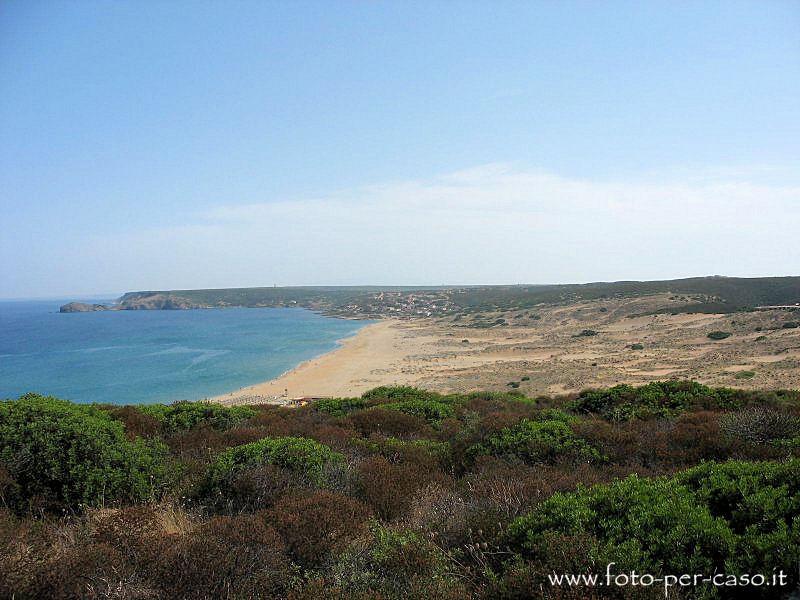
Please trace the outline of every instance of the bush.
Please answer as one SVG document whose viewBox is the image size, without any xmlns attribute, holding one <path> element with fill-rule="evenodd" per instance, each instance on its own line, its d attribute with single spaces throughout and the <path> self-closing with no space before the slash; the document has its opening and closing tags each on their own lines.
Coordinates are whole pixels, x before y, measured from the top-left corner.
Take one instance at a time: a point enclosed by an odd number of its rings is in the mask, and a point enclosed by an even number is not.
<svg viewBox="0 0 800 600">
<path fill-rule="evenodd" d="M 387 410 L 379 406 L 370 409 L 356 412 L 350 415 L 348 419 L 349 425 L 366 437 L 374 433 L 382 435 L 405 437 L 429 437 L 434 434 L 434 430 L 423 418 L 392 410 Z"/>
<path fill-rule="evenodd" d="M 730 332 L 718 331 L 714 331 L 707 334 L 707 338 L 714 340 L 720 340 L 728 338 L 732 335 Z"/>
<path fill-rule="evenodd" d="M 539 508 L 513 522 L 509 530 L 513 548 L 525 557 L 530 557 L 544 534 L 576 535 L 589 534 L 601 544 L 612 548 L 614 555 L 634 563 L 638 571 L 650 573 L 692 573 L 713 572 L 715 567 L 721 567 L 735 549 L 734 535 L 724 520 L 714 518 L 707 507 L 700 505 L 687 488 L 665 479 L 646 479 L 633 476 L 607 485 L 600 485 L 565 494 L 559 492 L 543 502 Z"/>
<path fill-rule="evenodd" d="M 766 407 L 754 407 L 743 411 L 727 414 L 721 418 L 721 428 L 727 435 L 752 443 L 768 443 L 778 440 L 792 438 L 800 435 L 800 418 L 782 411 Z"/>
<path fill-rule="evenodd" d="M 284 543 L 274 528 L 268 525 L 258 516 L 215 517 L 190 534 L 174 539 L 166 539 L 159 549 L 161 556 L 154 566 L 157 586 L 165 592 L 165 597 L 200 599 L 218 598 L 223 599 L 282 597 L 292 581 L 293 571 L 284 549 Z"/>
<path fill-rule="evenodd" d="M 607 420 L 622 421 L 632 418 L 645 418 L 661 416 L 671 416 L 692 407 L 709 408 L 731 408 L 741 405 L 742 392 L 726 388 L 713 388 L 691 381 L 661 381 L 635 387 L 625 384 L 598 390 L 585 390 L 569 405 L 571 410 L 581 413 L 593 413 L 603 415 Z"/>
<path fill-rule="evenodd" d="M 590 337 L 598 335 L 598 332 L 593 330 L 587 329 L 585 329 L 580 332 L 579 333 L 574 335 L 573 337 Z"/>
<path fill-rule="evenodd" d="M 669 478 L 646 479 L 635 476 L 608 484 L 579 489 L 576 493 L 556 493 L 529 514 L 514 521 L 509 529 L 509 540 L 513 549 L 525 558 L 533 558 L 541 550 L 540 541 L 547 535 L 579 536 L 588 534 L 596 540 L 595 551 L 641 572 L 654 573 L 752 573 L 781 568 L 794 578 L 792 567 L 800 557 L 800 534 L 797 510 L 800 500 L 800 459 L 787 462 L 748 463 L 744 462 L 706 463 Z"/>
<path fill-rule="evenodd" d="M 777 462 L 759 462 L 731 461 L 722 463 L 708 462 L 675 475 L 675 482 L 693 491 L 715 516 L 726 519 L 736 533 L 742 533 L 755 526 L 758 531 L 770 531 L 791 525 L 797 517 L 797 508 L 800 504 L 800 458 Z"/>
<path fill-rule="evenodd" d="M 640 343 L 635 343 L 630 345 L 630 349 L 633 350 L 642 350 L 644 349 L 644 345 Z"/>
<path fill-rule="evenodd" d="M 36 499 L 46 504 L 61 503 L 74 507 L 112 503 L 144 501 L 159 494 L 167 478 L 165 459 L 166 448 L 159 442 L 127 439 L 122 423 L 96 407 L 75 404 L 52 397 L 28 394 L 17 400 L 0 402 L 0 459 L 17 485 L 19 494 L 26 500 Z"/>
<path fill-rule="evenodd" d="M 430 392 L 417 388 L 409 386 L 381 386 L 368 391 L 362 395 L 362 399 L 373 403 L 383 401 L 391 402 L 440 400 L 443 396 L 434 392 Z"/>
<path fill-rule="evenodd" d="M 745 371 L 739 371 L 735 373 L 734 378 L 737 379 L 751 379 L 756 376 L 756 372 L 748 370 L 743 370 Z"/>
<path fill-rule="evenodd" d="M 446 478 L 440 471 L 432 470 L 429 466 L 412 463 L 395 464 L 380 455 L 366 460 L 358 466 L 360 496 L 368 505 L 372 507 L 380 518 L 387 521 L 392 520 L 402 515 L 407 509 L 416 490 L 432 482 L 445 482 Z"/>
<path fill-rule="evenodd" d="M 374 523 L 362 549 L 343 554 L 332 570 L 335 595 L 339 600 L 355 598 L 363 600 L 426 599 L 459 600 L 473 596 L 452 569 L 453 563 L 444 552 L 431 541 L 416 532 L 384 526 Z M 331 593 L 317 589 L 302 597 L 309 598 L 331 597 Z"/>
<path fill-rule="evenodd" d="M 269 464 L 284 468 L 314 484 L 322 483 L 324 469 L 328 464 L 341 461 L 343 457 L 326 446 L 311 439 L 295 437 L 280 437 L 278 438 L 267 438 L 231 448 L 219 454 L 210 465 L 202 491 L 206 494 L 222 495 L 229 490 L 234 479 L 245 471 Z"/>
<path fill-rule="evenodd" d="M 381 409 L 397 411 L 406 414 L 424 419 L 429 423 L 433 425 L 437 424 L 446 418 L 453 416 L 454 410 L 451 405 L 443 402 L 432 400 L 408 400 L 404 401 L 380 405 Z"/>
<path fill-rule="evenodd" d="M 792 321 L 788 321 L 783 323 L 782 328 L 787 329 L 791 329 L 800 327 L 800 322 Z"/>
<path fill-rule="evenodd" d="M 353 439 L 352 443 L 354 447 L 364 450 L 374 455 L 380 455 L 394 462 L 404 462 L 408 461 L 419 462 L 426 462 L 433 466 L 443 466 L 449 464 L 451 446 L 447 443 L 424 439 L 408 441 L 390 437 L 382 440 L 368 439 Z"/>
<path fill-rule="evenodd" d="M 319 400 L 314 403 L 314 409 L 337 417 L 342 417 L 351 412 L 365 408 L 367 404 L 366 400 L 362 398 L 332 398 Z"/>
<path fill-rule="evenodd" d="M 128 583 L 120 555 L 111 547 L 101 544 L 88 543 L 84 545 L 70 547 L 60 552 L 50 553 L 53 549 L 36 548 L 42 553 L 34 563 L 23 564 L 26 568 L 34 567 L 22 576 L 28 581 L 18 582 L 19 587 L 14 586 L 10 598 L 25 598 L 34 599 L 45 598 L 55 600 L 71 600 L 75 598 L 108 598 Z"/>
<path fill-rule="evenodd" d="M 252 407 L 238 406 L 227 407 L 219 404 L 208 402 L 198 402 L 180 401 L 170 405 L 158 404 L 138 406 L 138 408 L 143 414 L 151 416 L 160 422 L 165 433 L 170 434 L 202 427 L 208 427 L 218 430 L 227 430 L 256 415 L 256 411 Z"/>
<path fill-rule="evenodd" d="M 161 519 L 164 515 L 164 509 L 160 513 L 151 505 L 127 506 L 119 509 L 96 509 L 87 515 L 87 528 L 93 542 L 111 547 L 133 565 L 146 563 L 149 557 L 149 550 L 150 542 L 162 533 L 162 524 Z"/>
<path fill-rule="evenodd" d="M 691 490 L 715 518 L 724 519 L 736 536 L 736 549 L 729 557 L 727 568 L 734 572 L 755 572 L 766 569 L 784 569 L 797 586 L 797 565 L 800 558 L 800 519 L 797 508 L 800 504 L 800 458 L 782 462 L 751 462 L 733 461 L 725 463 L 707 463 L 677 474 L 675 481 Z"/>
<path fill-rule="evenodd" d="M 155 437 L 162 433 L 162 429 L 161 422 L 153 416 L 144 413 L 135 406 L 109 406 L 104 408 L 113 418 L 121 421 L 124 425 L 128 438 L 132 440 L 138 437 Z"/>
<path fill-rule="evenodd" d="M 595 461 L 600 459 L 599 453 L 582 439 L 576 436 L 568 424 L 560 420 L 549 420 L 537 421 L 525 419 L 518 424 L 489 437 L 486 441 L 471 448 L 467 453 L 473 456 L 485 454 L 510 459 L 517 459 L 529 464 L 552 463 L 558 460 L 581 461 Z"/>
<path fill-rule="evenodd" d="M 269 514 L 270 521 L 276 528 L 286 543 L 291 557 L 305 567 L 315 567 L 321 565 L 333 553 L 343 551 L 350 540 L 359 536 L 371 512 L 368 507 L 361 502 L 348 496 L 327 490 L 319 490 L 307 496 L 287 496 L 280 500 Z"/>
</svg>

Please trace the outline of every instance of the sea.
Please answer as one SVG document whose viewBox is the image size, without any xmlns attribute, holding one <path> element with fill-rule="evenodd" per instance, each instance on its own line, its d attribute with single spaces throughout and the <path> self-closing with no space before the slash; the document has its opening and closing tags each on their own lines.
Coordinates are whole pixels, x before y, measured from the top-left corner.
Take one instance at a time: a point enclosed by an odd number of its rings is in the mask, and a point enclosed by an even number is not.
<svg viewBox="0 0 800 600">
<path fill-rule="evenodd" d="M 276 377 L 305 361 L 336 348 L 340 340 L 353 335 L 369 322 L 332 318 L 299 308 L 230 308 L 168 311 L 154 310 L 59 313 L 59 307 L 68 300 L 0 301 L 0 399 L 15 398 L 27 392 L 36 392 L 84 403 L 134 404 L 197 400 L 218 395 Z M 105 303 L 99 299 L 88 299 L 92 302 Z"/>
</svg>

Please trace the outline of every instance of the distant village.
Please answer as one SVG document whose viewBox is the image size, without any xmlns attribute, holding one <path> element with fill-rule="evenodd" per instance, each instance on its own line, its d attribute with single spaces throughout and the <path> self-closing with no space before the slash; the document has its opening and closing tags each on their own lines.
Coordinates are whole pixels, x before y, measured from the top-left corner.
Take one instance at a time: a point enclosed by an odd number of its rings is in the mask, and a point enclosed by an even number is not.
<svg viewBox="0 0 800 600">
<path fill-rule="evenodd" d="M 355 316 L 364 317 L 393 316 L 399 318 L 424 317 L 437 316 L 453 313 L 461 309 L 451 298 L 452 290 L 430 290 L 406 292 L 383 291 L 361 297 L 328 311 L 331 314 L 339 316 Z"/>
</svg>

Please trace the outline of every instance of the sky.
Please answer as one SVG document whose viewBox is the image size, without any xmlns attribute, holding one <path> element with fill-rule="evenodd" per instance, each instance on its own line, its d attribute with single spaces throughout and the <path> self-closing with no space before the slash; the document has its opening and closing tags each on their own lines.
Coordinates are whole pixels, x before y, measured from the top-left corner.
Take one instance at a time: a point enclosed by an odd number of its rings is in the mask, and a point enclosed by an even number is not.
<svg viewBox="0 0 800 600">
<path fill-rule="evenodd" d="M 219 2 L 185 1 L 48 2 L 6 0 L 0 4 L 0 298 L 115 295 L 132 290 L 281 285 L 402 285 L 560 283 L 712 275 L 800 275 L 800 1 L 499 2 Z"/>
</svg>

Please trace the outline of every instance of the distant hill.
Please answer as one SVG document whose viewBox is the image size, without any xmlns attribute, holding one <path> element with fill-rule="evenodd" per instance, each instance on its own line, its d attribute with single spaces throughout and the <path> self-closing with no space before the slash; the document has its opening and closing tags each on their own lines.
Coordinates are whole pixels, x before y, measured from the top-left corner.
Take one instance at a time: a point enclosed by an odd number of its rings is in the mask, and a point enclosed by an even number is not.
<svg viewBox="0 0 800 600">
<path fill-rule="evenodd" d="M 735 278 L 731 277 L 711 276 L 659 281 L 629 281 L 533 286 L 496 286 L 467 290 L 461 295 L 454 297 L 455 301 L 466 308 L 489 309 L 493 306 L 504 308 L 526 308 L 542 303 L 566 303 L 607 298 L 620 298 L 664 294 L 686 297 L 686 305 L 671 308 L 686 312 L 732 312 L 767 305 L 794 304 L 800 302 L 800 277 Z"/>
<path fill-rule="evenodd" d="M 565 304 L 590 300 L 668 294 L 685 303 L 671 306 L 670 310 L 684 312 L 734 312 L 766 305 L 793 305 L 800 302 L 800 277 L 739 278 L 712 276 L 660 281 L 628 281 L 579 284 L 447 287 L 360 286 L 326 287 L 274 287 L 148 291 L 129 292 L 123 295 L 115 305 L 105 307 L 72 303 L 62 306 L 62 312 L 81 312 L 85 310 L 163 310 L 234 307 L 304 307 L 340 316 L 359 317 L 384 316 L 428 316 L 466 312 L 523 309 L 542 304 Z"/>
</svg>

